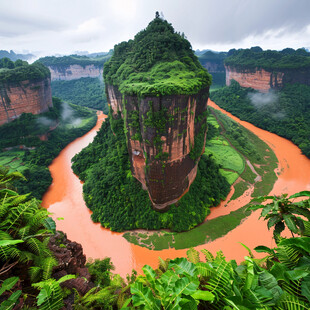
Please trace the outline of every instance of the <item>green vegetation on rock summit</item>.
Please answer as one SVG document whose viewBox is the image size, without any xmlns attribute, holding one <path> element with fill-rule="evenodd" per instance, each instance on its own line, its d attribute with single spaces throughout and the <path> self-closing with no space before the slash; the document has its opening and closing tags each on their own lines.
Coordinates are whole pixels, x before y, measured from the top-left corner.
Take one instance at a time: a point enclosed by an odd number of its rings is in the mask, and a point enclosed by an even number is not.
<svg viewBox="0 0 310 310">
<path fill-rule="evenodd" d="M 134 39 L 127 42 L 122 42 L 114 47 L 114 53 L 109 62 L 105 63 L 104 68 L 104 78 L 106 83 L 117 86 L 122 93 L 127 95 L 152 96 L 180 94 L 193 94 L 205 87 L 210 86 L 211 82 L 211 77 L 201 65 L 191 48 L 189 41 L 182 35 L 175 32 L 171 24 L 157 16 L 145 29 L 139 32 Z"/>
</svg>

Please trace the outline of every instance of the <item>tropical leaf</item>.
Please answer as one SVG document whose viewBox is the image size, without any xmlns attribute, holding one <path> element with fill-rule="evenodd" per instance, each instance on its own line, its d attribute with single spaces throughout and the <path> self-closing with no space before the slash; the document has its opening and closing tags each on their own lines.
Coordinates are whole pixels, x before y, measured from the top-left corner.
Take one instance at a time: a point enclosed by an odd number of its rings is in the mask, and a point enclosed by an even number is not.
<svg viewBox="0 0 310 310">
<path fill-rule="evenodd" d="M 142 309 L 153 310 L 160 310 L 161 308 L 161 304 L 160 300 L 154 297 L 150 288 L 148 287 L 144 287 L 142 283 L 138 282 L 136 282 L 131 286 L 131 290 L 133 306 L 136 307 L 142 306 Z"/>
<path fill-rule="evenodd" d="M 156 274 L 154 270 L 149 265 L 145 265 L 142 269 L 146 277 L 146 278 L 150 284 L 153 289 L 155 286 L 155 282 Z"/>
<path fill-rule="evenodd" d="M 208 291 L 197 290 L 192 294 L 191 295 L 192 297 L 197 300 L 201 300 L 208 301 L 212 302 L 213 301 L 215 297 L 212 293 Z"/>
<path fill-rule="evenodd" d="M 310 197 L 310 191 L 302 191 L 297 193 L 296 193 L 290 196 L 289 199 L 301 197 L 305 197 L 304 196 Z"/>
<path fill-rule="evenodd" d="M 11 290 L 19 280 L 19 277 L 11 277 L 7 279 L 2 282 L 0 290 L 0 295 L 1 295 L 6 291 Z"/>
<path fill-rule="evenodd" d="M 158 257 L 159 263 L 159 268 L 162 272 L 166 272 L 168 268 L 169 262 L 166 260 L 164 260 L 160 257 Z"/>
<path fill-rule="evenodd" d="M 211 252 L 205 249 L 202 249 L 201 251 L 204 255 L 207 262 L 209 261 L 210 262 L 214 261 L 214 257 Z"/>
<path fill-rule="evenodd" d="M 21 240 L 0 240 L 0 247 L 3 247 L 13 245 L 20 243 L 22 243 L 25 241 Z"/>
<path fill-rule="evenodd" d="M 193 248 L 190 248 L 187 252 L 187 257 L 190 262 L 196 264 L 199 262 L 200 262 L 199 253 L 198 251 Z"/>
<path fill-rule="evenodd" d="M 184 258 L 177 258 L 173 260 L 171 260 L 169 264 L 169 268 L 173 268 L 177 274 L 182 274 L 180 275 L 186 274 L 192 276 L 194 276 L 196 269 L 195 265 L 187 260 L 187 259 L 183 257 Z"/>
<path fill-rule="evenodd" d="M 55 266 L 57 266 L 57 261 L 52 257 L 48 257 L 46 258 L 45 258 L 42 265 L 43 265 L 43 272 L 42 276 L 43 280 L 46 280 L 50 278 L 53 270 L 54 265 Z"/>
<path fill-rule="evenodd" d="M 310 242 L 309 237 L 298 237 L 296 238 L 284 239 L 280 241 L 279 246 L 288 246 L 299 249 L 305 251 L 305 254 L 310 253 Z"/>
<path fill-rule="evenodd" d="M 300 300 L 299 299 L 299 298 L 293 295 L 287 294 L 289 293 L 284 293 L 281 297 L 281 298 L 276 305 L 277 307 L 274 309 L 281 310 L 309 310 L 309 303 L 308 305 L 304 302 Z"/>
<path fill-rule="evenodd" d="M 56 233 L 56 224 L 54 220 L 50 217 L 48 217 L 43 220 L 43 224 L 45 228 L 53 233 Z"/>
</svg>

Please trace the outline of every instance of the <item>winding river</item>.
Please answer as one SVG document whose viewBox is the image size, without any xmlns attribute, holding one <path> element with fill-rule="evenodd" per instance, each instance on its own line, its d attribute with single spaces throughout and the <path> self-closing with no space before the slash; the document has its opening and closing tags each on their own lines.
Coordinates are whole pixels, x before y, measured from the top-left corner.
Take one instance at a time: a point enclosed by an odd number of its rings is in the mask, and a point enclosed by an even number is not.
<svg viewBox="0 0 310 310">
<path fill-rule="evenodd" d="M 42 204 L 51 212 L 54 219 L 61 218 L 57 222 L 57 229 L 65 232 L 68 238 L 82 244 L 86 257 L 99 258 L 110 257 L 115 267 L 115 271 L 123 276 L 135 269 L 139 272 L 146 263 L 156 268 L 159 256 L 164 259 L 185 256 L 187 250 L 179 250 L 171 249 L 159 251 L 154 251 L 129 243 L 122 237 L 123 233 L 115 233 L 103 228 L 99 224 L 95 224 L 91 221 L 90 212 L 83 199 L 82 184 L 71 169 L 71 158 L 91 142 L 99 129 L 106 116 L 98 113 L 98 120 L 96 126 L 84 136 L 77 139 L 67 146 L 52 163 L 49 167 L 53 180 L 52 184 L 44 196 Z M 278 172 L 279 176 L 271 193 L 278 195 L 282 193 L 292 194 L 302 190 L 310 190 L 310 160 L 305 157 L 297 146 L 285 139 L 256 127 L 249 123 L 242 121 L 221 109 L 210 100 L 209 105 L 221 111 L 251 131 L 268 144 L 274 151 L 279 161 Z M 223 237 L 209 243 L 196 247 L 198 250 L 206 248 L 215 254 L 220 248 L 228 259 L 236 259 L 239 263 L 248 252 L 239 243 L 245 244 L 252 249 L 258 245 L 273 246 L 272 232 L 267 230 L 266 222 L 258 219 L 260 211 L 253 213 L 235 229 Z M 213 208 L 211 214 L 212 218 L 227 214 L 251 201 L 249 191 L 239 198 L 231 202 L 225 207 L 225 201 L 219 207 Z"/>
</svg>

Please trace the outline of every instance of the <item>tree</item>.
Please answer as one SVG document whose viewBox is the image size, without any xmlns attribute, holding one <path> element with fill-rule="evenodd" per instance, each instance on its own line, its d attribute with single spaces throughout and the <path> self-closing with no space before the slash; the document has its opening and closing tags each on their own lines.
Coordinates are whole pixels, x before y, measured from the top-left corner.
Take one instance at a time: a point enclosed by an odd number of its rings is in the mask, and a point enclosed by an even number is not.
<svg viewBox="0 0 310 310">
<path fill-rule="evenodd" d="M 274 234 L 276 241 L 279 236 L 284 229 L 286 225 L 294 237 L 293 233 L 297 234 L 302 235 L 305 229 L 304 225 L 304 221 L 301 217 L 295 215 L 300 215 L 310 221 L 309 200 L 298 202 L 291 201 L 292 199 L 305 196 L 310 197 L 310 191 L 303 191 L 290 196 L 287 199 L 287 194 L 283 194 L 280 196 L 263 196 L 255 198 L 251 201 L 252 203 L 256 202 L 261 203 L 270 200 L 273 202 L 263 205 L 262 204 L 250 206 L 247 210 L 255 210 L 262 209 L 261 213 L 260 218 L 262 217 L 266 220 L 268 220 L 268 229 L 274 226 Z"/>
</svg>

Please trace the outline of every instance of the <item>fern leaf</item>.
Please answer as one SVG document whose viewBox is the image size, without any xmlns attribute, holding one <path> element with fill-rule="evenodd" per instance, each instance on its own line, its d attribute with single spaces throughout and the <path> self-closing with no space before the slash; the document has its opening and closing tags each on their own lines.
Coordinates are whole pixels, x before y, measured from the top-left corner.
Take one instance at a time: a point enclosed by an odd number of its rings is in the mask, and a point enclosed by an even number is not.
<svg viewBox="0 0 310 310">
<path fill-rule="evenodd" d="M 30 281 L 32 282 L 36 282 L 40 280 L 41 278 L 42 269 L 40 267 L 36 266 L 33 266 L 29 268 L 28 272 L 30 277 Z"/>
<path fill-rule="evenodd" d="M 207 263 L 208 262 L 212 262 L 214 261 L 214 257 L 211 252 L 205 249 L 203 249 L 201 251 L 204 255 Z"/>
<path fill-rule="evenodd" d="M 55 266 L 57 266 L 57 261 L 52 257 L 48 257 L 44 259 L 43 266 L 43 274 L 42 276 L 43 280 L 46 280 L 50 278 L 53 270 L 54 265 Z"/>
<path fill-rule="evenodd" d="M 277 307 L 274 309 L 281 310 L 309 310 L 309 304 L 307 304 L 298 299 L 296 296 L 285 293 L 276 305 Z"/>
<path fill-rule="evenodd" d="M 195 264 L 197 264 L 199 261 L 200 263 L 199 252 L 193 248 L 190 248 L 187 252 L 187 257 L 189 261 Z"/>
</svg>

